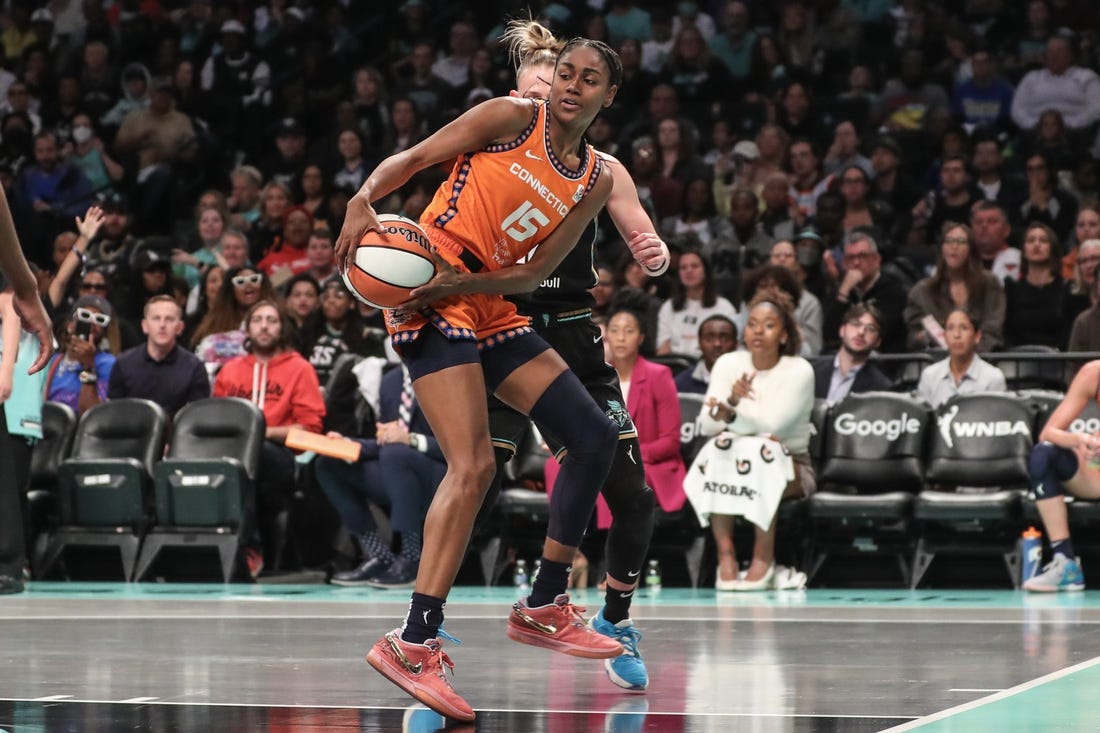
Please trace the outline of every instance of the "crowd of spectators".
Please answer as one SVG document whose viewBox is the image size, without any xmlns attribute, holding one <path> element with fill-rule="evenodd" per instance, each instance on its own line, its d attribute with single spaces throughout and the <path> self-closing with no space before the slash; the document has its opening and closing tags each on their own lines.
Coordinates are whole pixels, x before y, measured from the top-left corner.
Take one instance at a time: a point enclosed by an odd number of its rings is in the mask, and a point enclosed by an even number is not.
<svg viewBox="0 0 1100 733">
<path fill-rule="evenodd" d="M 106 0 L 11 1 L 0 15 L 0 179 L 57 327 L 61 350 L 49 378 L 49 395 L 82 411 L 162 372 L 189 369 L 193 352 L 211 378 L 250 349 L 245 315 L 263 302 L 281 309 L 280 336 L 313 367 L 321 391 L 342 353 L 396 358 L 384 345 L 381 315 L 351 298 L 334 270 L 333 245 L 347 201 L 379 161 L 414 144 L 470 107 L 510 90 L 514 73 L 498 40 L 505 20 L 531 12 L 559 36 L 582 35 L 608 41 L 621 55 L 625 78 L 612 106 L 588 130 L 591 144 L 622 159 L 676 261 L 665 277 L 647 279 L 607 221 L 597 229 L 597 316 L 628 307 L 638 311 L 642 356 L 682 354 L 701 361 L 682 381 L 701 393 L 717 354 L 709 343 L 741 342 L 752 297 L 762 288 L 786 290 L 792 300 L 801 357 L 826 357 L 850 380 L 851 352 L 936 351 L 957 358 L 949 316 L 960 308 L 976 354 L 1025 345 L 1100 351 L 1100 166 L 1100 8 L 1088 0 L 1005 0 L 823 0 L 663 2 L 621 0 L 474 3 L 409 0 L 387 6 L 343 0 Z M 446 172 L 418 174 L 377 208 L 418 218 Z"/>
</svg>

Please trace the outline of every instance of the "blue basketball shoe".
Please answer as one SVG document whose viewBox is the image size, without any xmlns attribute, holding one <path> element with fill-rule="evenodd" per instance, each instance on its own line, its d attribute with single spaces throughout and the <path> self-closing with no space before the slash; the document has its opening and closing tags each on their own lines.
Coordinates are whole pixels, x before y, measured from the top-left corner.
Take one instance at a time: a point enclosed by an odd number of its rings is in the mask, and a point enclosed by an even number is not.
<svg viewBox="0 0 1100 733">
<path fill-rule="evenodd" d="M 1060 554 L 1055 554 L 1050 562 L 1046 565 L 1041 573 L 1027 580 L 1023 585 L 1024 590 L 1034 592 L 1084 591 L 1085 587 L 1084 577 L 1079 559 L 1072 559 Z"/>
<path fill-rule="evenodd" d="M 590 621 L 590 627 L 598 633 L 618 641 L 624 647 L 624 653 L 620 656 L 605 660 L 604 665 L 609 678 L 615 685 L 629 690 L 642 691 L 647 688 L 649 680 L 646 667 L 637 647 L 642 637 L 641 633 L 633 627 L 633 620 L 628 618 L 614 625 L 605 619 L 602 608 Z"/>
</svg>

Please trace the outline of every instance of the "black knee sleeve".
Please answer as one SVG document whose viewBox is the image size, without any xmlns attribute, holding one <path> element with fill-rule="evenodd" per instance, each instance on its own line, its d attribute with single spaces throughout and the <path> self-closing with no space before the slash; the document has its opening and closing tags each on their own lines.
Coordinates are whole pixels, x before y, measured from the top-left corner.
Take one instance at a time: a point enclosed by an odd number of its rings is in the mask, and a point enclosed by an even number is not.
<svg viewBox="0 0 1100 733">
<path fill-rule="evenodd" d="M 619 429 L 598 407 L 572 372 L 565 371 L 556 378 L 532 407 L 530 417 L 562 438 L 567 451 L 551 497 L 548 537 L 571 548 L 579 545 L 592 514 L 596 499 L 614 459 Z"/>
<path fill-rule="evenodd" d="M 1037 499 L 1047 499 L 1066 494 L 1063 483 L 1073 477 L 1079 469 L 1078 460 L 1073 451 L 1056 446 L 1049 442 L 1044 441 L 1034 446 L 1029 456 L 1028 463 L 1029 483 Z"/>
<path fill-rule="evenodd" d="M 612 523 L 608 533 L 606 548 L 607 573 L 613 578 L 624 583 L 637 582 L 644 564 L 652 535 L 656 502 L 654 492 L 645 482 L 644 472 L 636 439 L 620 439 L 617 446 L 616 456 L 602 491 L 612 515 Z"/>
</svg>

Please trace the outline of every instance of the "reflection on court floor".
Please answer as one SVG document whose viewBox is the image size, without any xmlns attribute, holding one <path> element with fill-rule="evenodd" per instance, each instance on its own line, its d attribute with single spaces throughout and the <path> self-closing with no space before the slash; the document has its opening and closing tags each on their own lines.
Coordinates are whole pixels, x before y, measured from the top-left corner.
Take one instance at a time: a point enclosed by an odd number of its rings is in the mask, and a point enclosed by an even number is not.
<svg viewBox="0 0 1100 733">
<path fill-rule="evenodd" d="M 491 731 L 854 731 L 1096 730 L 1100 707 L 1093 693 L 1100 681 L 1100 593 L 1037 597 L 1009 591 L 803 591 L 734 596 L 667 588 L 658 597 L 639 599 L 634 612 L 652 682 L 645 694 L 629 693 L 609 684 L 600 662 L 570 658 L 508 641 L 503 632 L 512 589 L 459 588 L 448 602 L 447 630 L 464 643 L 446 647 L 456 663 L 455 686 L 479 712 L 473 727 L 445 729 Z M 373 672 L 362 659 L 371 641 L 397 624 L 407 604 L 404 593 L 304 586 L 151 585 L 39 583 L 24 594 L 0 599 L 0 729 L 9 733 L 69 731 L 436 731 L 445 724 Z M 594 611 L 603 598 L 592 591 L 574 599 Z"/>
</svg>

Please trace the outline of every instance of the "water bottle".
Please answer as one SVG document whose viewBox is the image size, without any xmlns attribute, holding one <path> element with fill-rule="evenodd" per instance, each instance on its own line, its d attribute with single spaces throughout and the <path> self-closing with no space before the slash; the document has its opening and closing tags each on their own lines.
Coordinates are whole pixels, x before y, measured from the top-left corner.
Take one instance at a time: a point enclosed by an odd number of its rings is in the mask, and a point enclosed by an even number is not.
<svg viewBox="0 0 1100 733">
<path fill-rule="evenodd" d="M 1021 555 L 1021 584 L 1036 575 L 1040 569 L 1042 553 L 1042 534 L 1035 528 L 1030 526 L 1023 533 L 1020 541 Z"/>
<path fill-rule="evenodd" d="M 513 579 L 514 585 L 517 590 L 523 593 L 527 593 L 530 589 L 530 578 L 527 567 L 527 562 L 523 559 L 518 559 L 515 564 L 514 568 Z"/>
<path fill-rule="evenodd" d="M 646 589 L 650 593 L 656 594 L 660 592 L 662 587 L 662 578 L 659 564 L 657 559 L 650 559 L 648 563 L 645 580 Z"/>
</svg>

